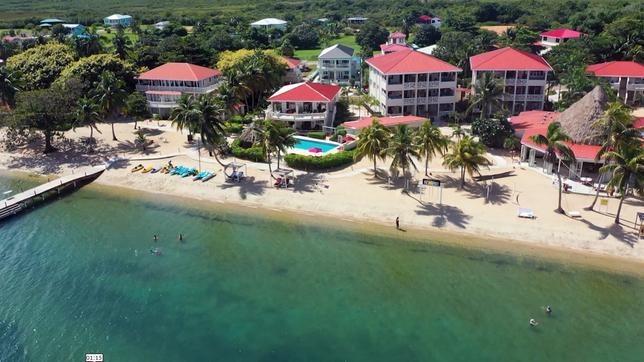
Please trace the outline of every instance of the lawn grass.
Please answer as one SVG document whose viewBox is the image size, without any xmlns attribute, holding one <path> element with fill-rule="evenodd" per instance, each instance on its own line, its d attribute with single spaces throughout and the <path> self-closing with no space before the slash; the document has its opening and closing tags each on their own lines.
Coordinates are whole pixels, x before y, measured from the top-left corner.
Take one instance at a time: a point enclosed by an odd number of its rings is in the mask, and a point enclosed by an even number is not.
<svg viewBox="0 0 644 362">
<path fill-rule="evenodd" d="M 337 44 L 341 44 L 350 47 L 354 49 L 356 53 L 360 51 L 360 46 L 356 42 L 354 35 L 345 35 L 329 42 L 324 48 Z M 320 48 L 310 49 L 297 49 L 294 54 L 295 57 L 302 60 L 312 61 L 316 61 L 320 53 L 323 48 L 321 46 Z"/>
</svg>

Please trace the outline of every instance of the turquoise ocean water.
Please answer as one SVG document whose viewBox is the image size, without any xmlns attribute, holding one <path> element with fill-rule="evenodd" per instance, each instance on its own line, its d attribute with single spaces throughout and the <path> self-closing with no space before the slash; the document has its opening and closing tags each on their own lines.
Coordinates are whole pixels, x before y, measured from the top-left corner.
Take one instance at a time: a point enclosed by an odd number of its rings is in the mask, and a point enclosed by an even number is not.
<svg viewBox="0 0 644 362">
<path fill-rule="evenodd" d="M 516 257 L 430 243 L 409 242 L 298 222 L 287 223 L 245 213 L 190 207 L 156 196 L 136 199 L 90 187 L 0 224 L 0 361 L 84 361 L 84 353 L 103 353 L 106 361 L 640 361 L 644 360 L 644 279 L 520 257 Z M 0 190 L 28 187 L 28 183 L 0 176 Z M 546 318 L 541 308 L 550 303 L 555 315 Z M 530 316 L 541 322 L 537 329 L 527 327 Z M 162 256 L 151 255 L 150 248 L 159 247 Z M 186 235 L 185 244 L 177 241 L 178 232 Z M 151 237 L 156 232 L 161 238 L 155 245 Z"/>
</svg>

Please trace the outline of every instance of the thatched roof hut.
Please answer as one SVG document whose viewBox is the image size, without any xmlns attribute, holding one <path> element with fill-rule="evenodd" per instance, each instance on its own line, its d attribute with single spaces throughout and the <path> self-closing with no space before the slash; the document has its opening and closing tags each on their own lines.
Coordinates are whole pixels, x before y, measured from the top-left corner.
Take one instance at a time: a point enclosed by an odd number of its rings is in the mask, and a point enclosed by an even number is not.
<svg viewBox="0 0 644 362">
<path fill-rule="evenodd" d="M 606 131 L 592 126 L 594 122 L 601 117 L 608 106 L 608 98 L 605 92 L 600 86 L 596 86 L 593 90 L 586 95 L 563 112 L 561 114 L 557 120 L 568 135 L 572 138 L 575 143 L 584 144 L 601 144 L 602 140 L 601 135 Z"/>
</svg>

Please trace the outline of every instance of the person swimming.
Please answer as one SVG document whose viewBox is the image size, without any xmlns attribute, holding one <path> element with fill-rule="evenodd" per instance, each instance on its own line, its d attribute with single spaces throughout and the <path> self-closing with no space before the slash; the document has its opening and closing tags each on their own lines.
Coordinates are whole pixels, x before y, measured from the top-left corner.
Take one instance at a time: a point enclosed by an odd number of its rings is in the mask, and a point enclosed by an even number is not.
<svg viewBox="0 0 644 362">
<path fill-rule="evenodd" d="M 153 239 L 156 243 L 158 240 L 158 236 L 155 234 L 154 233 Z"/>
<path fill-rule="evenodd" d="M 151 250 L 150 248 L 150 253 L 156 256 L 160 256 L 161 255 L 161 251 L 157 248 L 152 248 Z"/>
<path fill-rule="evenodd" d="M 536 327 L 538 324 L 538 322 L 534 319 L 531 318 L 529 321 L 529 325 L 532 327 Z"/>
<path fill-rule="evenodd" d="M 183 241 L 183 234 L 180 233 L 178 239 L 179 241 Z"/>
<path fill-rule="evenodd" d="M 550 305 L 547 305 L 545 309 L 545 312 L 549 315 L 553 314 L 552 313 L 552 309 Z"/>
</svg>

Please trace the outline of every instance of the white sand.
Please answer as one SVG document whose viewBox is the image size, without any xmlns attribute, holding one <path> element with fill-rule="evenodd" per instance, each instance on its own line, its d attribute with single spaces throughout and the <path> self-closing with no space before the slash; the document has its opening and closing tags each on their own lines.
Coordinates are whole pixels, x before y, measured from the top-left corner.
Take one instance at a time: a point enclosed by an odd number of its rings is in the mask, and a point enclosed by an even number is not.
<svg viewBox="0 0 644 362">
<path fill-rule="evenodd" d="M 400 217 L 402 227 L 423 230 L 444 230 L 473 235 L 515 240 L 532 245 L 571 249 L 588 253 L 623 257 L 644 262 L 644 251 L 633 224 L 637 209 L 644 212 L 644 201 L 628 199 L 622 209 L 622 226 L 613 223 L 619 199 L 610 199 L 608 207 L 600 212 L 583 210 L 592 202 L 592 196 L 569 194 L 563 194 L 563 209 L 581 212 L 582 219 L 574 219 L 556 213 L 557 191 L 550 178 L 530 169 L 513 168 L 509 158 L 494 156 L 498 165 L 483 175 L 514 171 L 513 176 L 486 182 L 491 185 L 489 201 L 485 199 L 486 187 L 482 182 L 476 184 L 470 180 L 463 191 L 456 188 L 455 175 L 441 170 L 440 159 L 433 162 L 430 169 L 435 171 L 434 176 L 444 181 L 442 205 L 438 205 L 438 190 L 428 190 L 424 193 L 407 195 L 402 192 L 402 179 L 394 187 L 372 176 L 371 163 L 366 160 L 343 170 L 321 174 L 300 172 L 294 189 L 274 189 L 266 164 L 248 164 L 247 171 L 250 178 L 239 184 L 225 182 L 221 166 L 202 152 L 202 169 L 217 171 L 217 177 L 205 183 L 161 174 L 130 173 L 133 164 L 161 166 L 168 160 L 139 161 L 119 165 L 105 172 L 96 182 L 139 190 L 234 204 L 239 203 L 246 205 L 310 215 L 323 215 L 356 222 L 367 221 L 394 226 L 395 217 Z M 133 149 L 132 124 L 117 124 L 117 136 L 122 137 L 122 142 L 112 142 L 109 126 L 101 125 L 100 152 L 89 157 L 72 151 L 45 156 L 26 148 L 10 154 L 0 154 L 0 168 L 13 169 L 38 173 L 65 174 L 74 168 L 96 165 L 116 154 L 129 157 L 156 157 L 187 152 L 191 157 L 181 156 L 171 159 L 175 165 L 197 166 L 195 150 L 185 142 L 185 136 L 165 126 L 158 128 L 155 123 L 143 123 L 144 127 L 155 128 L 153 139 L 157 147 L 145 154 Z M 516 215 L 518 207 L 532 208 L 537 216 L 535 220 L 519 219 Z M 69 132 L 68 137 L 76 138 L 87 135 L 87 130 L 79 129 L 76 134 Z M 423 178 L 423 163 L 415 179 Z M 384 169 L 389 165 L 379 164 Z"/>
</svg>

